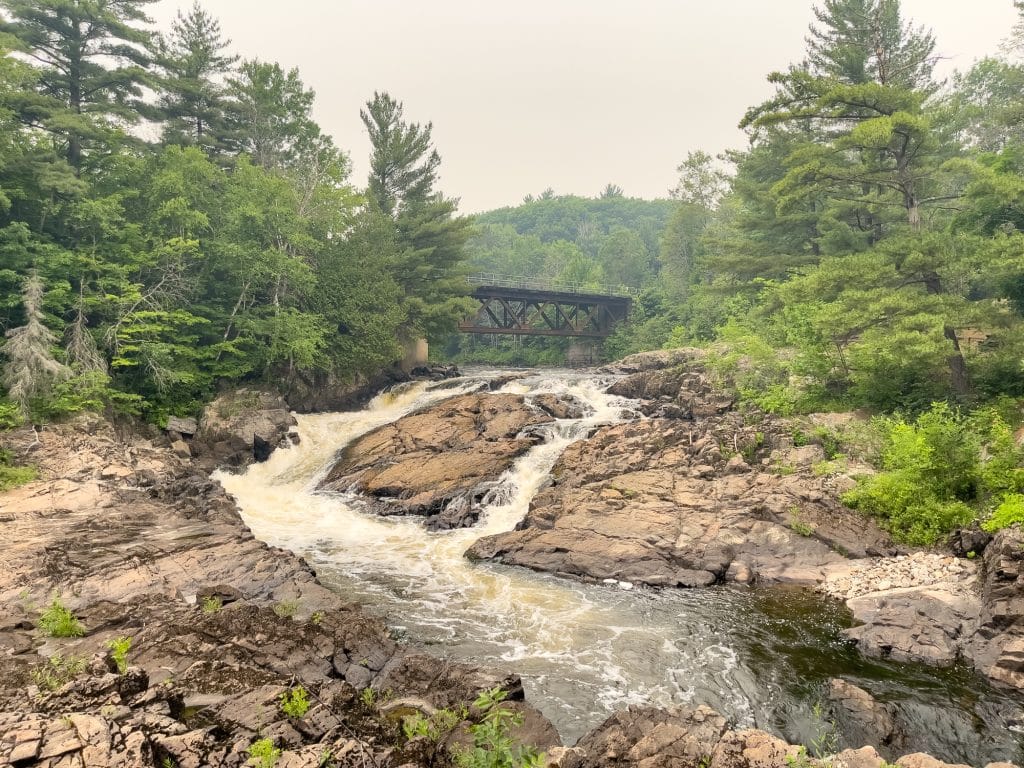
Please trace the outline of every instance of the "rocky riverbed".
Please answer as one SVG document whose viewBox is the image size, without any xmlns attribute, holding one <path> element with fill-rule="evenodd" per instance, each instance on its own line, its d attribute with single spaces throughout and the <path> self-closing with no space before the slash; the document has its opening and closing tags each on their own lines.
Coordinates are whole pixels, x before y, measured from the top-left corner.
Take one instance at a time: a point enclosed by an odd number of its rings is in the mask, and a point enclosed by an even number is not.
<svg viewBox="0 0 1024 768">
<path fill-rule="evenodd" d="M 302 558 L 257 541 L 243 523 L 232 499 L 207 474 L 214 465 L 246 463 L 296 439 L 285 403 L 266 393 L 242 392 L 214 404 L 200 422 L 167 435 L 114 426 L 96 417 L 12 435 L 8 445 L 40 469 L 40 479 L 0 497 L 6 545 L 0 576 L 0 765 L 93 766 L 245 766 L 252 743 L 266 737 L 282 752 L 276 765 L 431 765 L 432 749 L 400 737 L 395 713 L 461 706 L 486 689 L 501 685 L 525 719 L 516 737 L 545 749 L 553 766 L 719 767 L 816 765 L 797 748 L 760 730 L 736 728 L 706 707 L 673 709 L 633 708 L 615 715 L 573 747 L 559 747 L 557 732 L 524 699 L 520 680 L 503 672 L 455 663 L 395 642 L 386 624 L 325 588 Z M 780 442 L 785 425 L 743 423 L 689 357 L 655 356 L 624 362 L 622 390 L 640 398 L 649 419 L 605 427 L 568 448 L 519 531 L 488 538 L 473 547 L 473 554 L 585 578 L 669 586 L 778 581 L 813 584 L 843 599 L 875 601 L 867 627 L 890 627 L 890 634 L 858 643 L 894 657 L 893 620 L 923 605 L 894 599 L 903 590 L 959 589 L 977 601 L 951 646 L 954 657 L 970 658 L 999 683 L 1020 686 L 1024 658 L 1020 532 L 997 536 L 977 562 L 898 558 L 883 534 L 836 503 L 825 478 L 772 471 L 774 465 L 806 467 L 816 457 Z M 408 504 L 405 511 L 441 515 L 454 499 L 481 492 L 531 440 L 530 428 L 562 417 L 579 403 L 477 393 L 447 401 L 439 411 L 372 435 L 373 464 L 349 448 L 335 480 L 366 487 L 392 466 L 403 466 L 373 499 Z M 899 742 L 884 735 L 893 713 L 840 680 L 832 693 L 838 712 L 865 724 L 865 740 L 898 751 Z M 82 638 L 50 639 L 35 628 L 40 614 L 57 595 L 86 628 Z M 280 695 L 300 684 L 311 693 L 312 707 L 303 717 L 289 717 L 279 708 Z M 833 756 L 831 765 L 881 767 L 880 754 L 870 747 Z M 119 670 L 106 644 L 119 636 L 132 638 L 127 669 Z M 905 768 L 944 765 L 926 756 L 910 754 L 897 762 Z M 463 471 L 438 470 L 449 452 Z M 482 469 L 466 460 L 482 452 L 492 464 Z M 917 625 L 937 622 L 918 610 Z"/>
</svg>

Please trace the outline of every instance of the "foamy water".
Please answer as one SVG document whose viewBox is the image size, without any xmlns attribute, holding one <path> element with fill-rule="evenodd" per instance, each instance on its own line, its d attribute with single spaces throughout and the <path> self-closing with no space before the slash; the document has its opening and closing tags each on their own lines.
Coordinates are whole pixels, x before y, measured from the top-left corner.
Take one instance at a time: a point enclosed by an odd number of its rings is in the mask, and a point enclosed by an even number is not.
<svg viewBox="0 0 1024 768">
<path fill-rule="evenodd" d="M 633 403 L 604 393 L 608 381 L 594 376 L 562 373 L 532 376 L 508 384 L 501 390 L 531 397 L 544 392 L 572 396 L 587 406 L 583 419 L 559 420 L 540 429 L 544 440 L 518 459 L 489 497 L 476 528 L 428 533 L 416 517 L 379 517 L 365 513 L 357 496 L 314 492 L 337 451 L 355 439 L 410 412 L 481 386 L 480 376 L 439 384 L 411 383 L 379 396 L 362 412 L 297 415 L 301 443 L 238 475 L 219 473 L 218 478 L 238 501 L 246 522 L 258 538 L 304 555 L 316 568 L 324 583 L 381 615 L 405 639 L 458 659 L 500 666 L 522 674 L 529 698 L 545 712 L 569 743 L 627 704 L 709 704 L 743 726 L 764 726 L 794 738 L 813 738 L 816 725 L 813 710 L 828 674 L 793 679 L 805 653 L 832 655 L 832 665 L 857 665 L 857 658 L 836 637 L 844 617 L 840 610 L 802 592 L 764 594 L 746 589 L 653 592 L 622 584 L 586 585 L 520 569 L 468 561 L 462 554 L 478 537 L 512 529 L 525 516 L 531 499 L 548 478 L 551 467 L 570 443 L 629 414 Z M 957 744 L 972 735 L 945 726 L 937 741 Z M 946 703 L 915 702 L 927 718 Z M 809 634 L 803 645 L 785 637 L 780 628 Z M 969 725 L 974 715 L 965 711 L 963 719 Z"/>
</svg>

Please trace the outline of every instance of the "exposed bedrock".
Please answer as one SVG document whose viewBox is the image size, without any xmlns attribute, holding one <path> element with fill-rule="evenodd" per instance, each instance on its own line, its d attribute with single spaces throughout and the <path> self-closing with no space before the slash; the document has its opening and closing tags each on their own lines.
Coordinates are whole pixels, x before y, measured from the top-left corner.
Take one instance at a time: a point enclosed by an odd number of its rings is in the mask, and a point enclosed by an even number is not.
<svg viewBox="0 0 1024 768">
<path fill-rule="evenodd" d="M 573 405 L 553 400 L 546 408 L 534 406 L 519 394 L 474 393 L 451 398 L 366 434 L 345 448 L 319 487 L 327 491 L 357 490 L 374 499 L 373 511 L 387 515 L 415 514 L 440 516 L 434 521 L 435 527 L 456 527 L 476 522 L 478 502 L 517 458 L 542 439 L 529 429 L 555 420 L 550 411 L 567 412 Z"/>
<path fill-rule="evenodd" d="M 779 474 L 759 462 L 753 448 L 749 464 L 743 453 L 747 446 L 770 444 L 772 424 L 745 425 L 737 413 L 702 420 L 652 419 L 603 427 L 588 439 L 571 444 L 553 468 L 551 484 L 539 492 L 519 530 L 484 538 L 470 548 L 469 557 L 496 559 L 506 563 L 578 577 L 622 580 L 656 586 L 705 586 L 719 581 L 815 583 L 823 578 L 827 568 L 850 556 L 888 549 L 888 538 L 871 522 L 843 507 L 811 473 Z"/>
<path fill-rule="evenodd" d="M 244 766 L 253 741 L 267 737 L 283 752 L 277 766 L 316 766 L 328 751 L 337 765 L 397 766 L 411 759 L 401 751 L 397 720 L 387 718 L 383 699 L 411 700 L 420 710 L 461 706 L 489 688 L 501 685 L 526 715 L 523 737 L 547 748 L 558 741 L 548 722 L 525 702 L 519 678 L 427 655 L 395 643 L 385 625 L 322 586 L 303 559 L 255 540 L 222 487 L 172 451 L 137 436 L 120 436 L 101 418 L 83 418 L 69 425 L 17 431 L 7 443 L 22 459 L 30 456 L 40 471 L 40 479 L 0 496 L 5 537 L 4 556 L 0 561 L 0 764 L 102 768 L 106 766 Z M 53 639 L 35 629 L 40 614 L 56 595 L 79 618 L 85 636 Z M 301 684 L 309 693 L 311 706 L 301 718 L 284 714 L 281 694 Z M 119 673 L 106 644 L 118 636 L 131 638 L 127 670 Z"/>
<path fill-rule="evenodd" d="M 875 748 L 868 746 L 858 749 L 844 749 L 824 759 L 810 757 L 805 750 L 761 730 L 736 728 L 718 713 L 707 707 L 660 709 L 634 706 L 614 714 L 595 730 L 583 737 L 575 747 L 552 749 L 550 755 L 552 768 L 792 768 L 882 768 L 889 765 Z M 944 763 L 922 752 L 902 755 L 895 763 L 900 768 L 967 768 Z M 1009 768 L 1010 763 L 991 763 L 987 768 Z M 881 721 L 872 725 L 886 725 Z"/>
</svg>

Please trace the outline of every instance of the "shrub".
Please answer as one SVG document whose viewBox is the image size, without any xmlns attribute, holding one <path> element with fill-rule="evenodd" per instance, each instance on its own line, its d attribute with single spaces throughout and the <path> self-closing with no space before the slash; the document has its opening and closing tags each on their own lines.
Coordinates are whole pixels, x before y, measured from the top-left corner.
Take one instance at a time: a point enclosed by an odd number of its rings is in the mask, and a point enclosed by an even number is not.
<svg viewBox="0 0 1024 768">
<path fill-rule="evenodd" d="M 273 768 L 282 755 L 282 750 L 275 747 L 272 741 L 268 738 L 262 738 L 252 743 L 246 752 L 249 754 L 249 764 L 261 768 Z"/>
<path fill-rule="evenodd" d="M 295 616 L 299 607 L 299 601 L 294 599 L 287 599 L 277 602 L 273 607 L 274 612 L 281 618 L 291 618 Z"/>
<path fill-rule="evenodd" d="M 202 598 L 201 603 L 201 608 L 204 613 L 210 614 L 218 612 L 223 607 L 223 603 L 221 598 L 215 595 L 210 595 Z"/>
<path fill-rule="evenodd" d="M 458 724 L 468 716 L 468 712 L 464 709 L 459 712 L 447 709 L 439 709 L 428 717 L 418 712 L 403 718 L 402 723 L 402 731 L 407 739 L 422 737 L 434 744 L 440 743 L 452 733 Z"/>
<path fill-rule="evenodd" d="M 86 668 L 86 661 L 83 657 L 73 656 L 64 657 L 57 652 L 41 665 L 31 670 L 31 677 L 40 689 L 56 690 L 79 675 Z"/>
<path fill-rule="evenodd" d="M 63 605 L 59 597 L 55 595 L 52 600 L 50 606 L 41 614 L 38 624 L 39 629 L 51 637 L 59 637 L 63 638 L 74 637 L 81 637 L 86 633 L 83 626 L 70 610 Z"/>
<path fill-rule="evenodd" d="M 515 746 L 509 734 L 510 728 L 522 724 L 522 716 L 501 705 L 508 693 L 498 687 L 481 694 L 474 703 L 475 707 L 483 712 L 483 720 L 469 728 L 473 741 L 473 748 L 460 751 L 456 762 L 463 768 L 542 768 L 545 763 L 545 756 L 530 746 Z"/>
<path fill-rule="evenodd" d="M 993 533 L 1017 523 L 1024 523 L 1024 494 L 1012 493 L 1006 495 L 994 511 L 989 519 L 982 524 L 983 529 Z"/>
<path fill-rule="evenodd" d="M 842 498 L 845 502 L 879 518 L 897 538 L 912 544 L 931 545 L 953 529 L 967 524 L 997 503 L 1001 512 L 998 517 L 994 512 L 987 525 L 996 525 L 1015 516 L 1013 496 L 1024 489 L 1024 452 L 1014 442 L 1011 430 L 994 409 L 981 410 L 967 418 L 944 403 L 937 403 L 911 423 L 897 417 L 879 421 L 884 438 L 881 459 L 883 473 L 864 479 Z"/>
<path fill-rule="evenodd" d="M 295 718 L 301 718 L 306 714 L 309 709 L 310 705 L 307 692 L 304 687 L 300 685 L 281 694 L 280 701 L 281 710 L 285 715 Z"/>
<path fill-rule="evenodd" d="M 111 656 L 115 663 L 120 674 L 125 674 L 127 667 L 127 656 L 132 644 L 132 638 L 124 636 L 114 639 L 110 639 L 106 642 L 106 646 L 111 652 Z"/>
</svg>

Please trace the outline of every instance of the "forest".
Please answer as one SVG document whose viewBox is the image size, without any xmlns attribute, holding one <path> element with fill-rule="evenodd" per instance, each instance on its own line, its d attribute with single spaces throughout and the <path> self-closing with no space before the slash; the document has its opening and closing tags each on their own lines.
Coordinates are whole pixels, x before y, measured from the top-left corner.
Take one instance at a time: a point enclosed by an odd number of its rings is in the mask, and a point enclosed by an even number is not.
<svg viewBox="0 0 1024 768">
<path fill-rule="evenodd" d="M 1024 520 L 1024 473 L 1012 434 L 1021 422 L 1024 374 L 1024 2 L 1002 49 L 941 81 L 934 73 L 942 51 L 928 28 L 903 17 L 898 0 L 822 0 L 805 43 L 786 70 L 766 73 L 775 95 L 737 116 L 749 142 L 716 158 L 696 147 L 678 165 L 678 182 L 662 201 L 635 200 L 612 182 L 593 199 L 545 190 L 518 205 L 468 217 L 436 187 L 440 163 L 428 122 L 413 122 L 390 93 L 374 93 L 359 112 L 373 145 L 368 181 L 351 179 L 349 156 L 311 118 L 315 96 L 293 68 L 236 56 L 219 24 L 198 3 L 161 32 L 146 17 L 147 0 L 89 3 L 54 0 L 0 0 L 0 254 L 0 325 L 5 331 L 0 422 L 47 421 L 85 409 L 107 409 L 161 423 L 171 414 L 194 414 L 219 389 L 243 381 L 277 382 L 316 371 L 347 378 L 391 365 L 404 342 L 425 336 L 446 357 L 503 362 L 525 353 L 497 346 L 483 354 L 452 331 L 471 306 L 465 276 L 471 272 L 523 274 L 580 285 L 622 284 L 641 289 L 632 320 L 604 344 L 605 358 L 661 347 L 707 346 L 746 404 L 779 415 L 859 409 L 887 415 L 877 461 L 888 470 L 847 500 L 887 519 L 907 538 L 925 542 L 982 512 Z M 563 344 L 541 341 L 525 350 L 527 363 L 558 362 Z M 915 514 L 905 511 L 921 487 L 931 488 Z"/>
<path fill-rule="evenodd" d="M 154 31 L 145 11 L 151 0 L 90 3 L 58 0 L 4 0 L 0 43 L 0 324 L 6 333 L 3 419 L 47 420 L 83 409 L 109 408 L 160 423 L 170 414 L 194 413 L 223 385 L 248 379 L 279 380 L 315 369 L 346 377 L 383 368 L 399 357 L 402 341 L 449 330 L 464 311 L 463 248 L 471 223 L 434 187 L 441 158 L 433 147 L 430 124 L 407 120 L 401 103 L 386 93 L 373 93 L 360 113 L 373 145 L 371 176 L 365 188 L 351 182 L 349 158 L 310 116 L 315 96 L 293 68 L 234 55 L 219 23 L 196 4 L 163 32 Z"/>
</svg>

